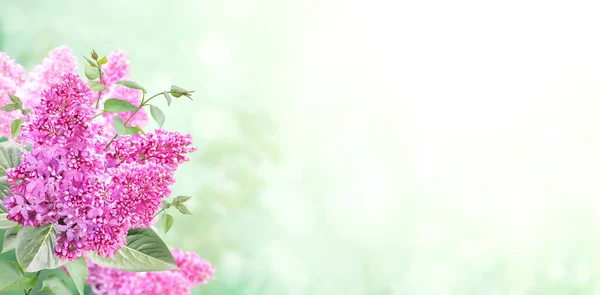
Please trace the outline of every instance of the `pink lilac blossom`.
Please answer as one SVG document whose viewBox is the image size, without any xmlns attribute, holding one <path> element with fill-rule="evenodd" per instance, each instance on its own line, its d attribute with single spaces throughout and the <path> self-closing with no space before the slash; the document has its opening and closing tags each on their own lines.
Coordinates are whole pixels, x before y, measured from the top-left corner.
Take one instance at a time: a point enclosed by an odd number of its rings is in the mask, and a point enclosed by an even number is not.
<svg viewBox="0 0 600 295">
<path fill-rule="evenodd" d="M 52 50 L 44 60 L 41 65 L 37 65 L 29 75 L 22 88 L 15 93 L 23 100 L 24 107 L 31 108 L 39 103 L 41 91 L 49 87 L 52 83 L 57 81 L 63 74 L 70 73 L 76 73 L 77 69 L 77 62 L 71 49 L 67 46 L 63 45 Z"/>
<path fill-rule="evenodd" d="M 92 294 L 97 295 L 179 295 L 190 294 L 193 287 L 199 285 L 204 285 L 210 280 L 214 279 L 215 268 L 207 262 L 200 258 L 197 254 L 174 249 L 171 252 L 180 270 L 175 270 L 159 272 L 128 272 L 106 268 L 90 263 L 89 264 L 89 277 L 87 282 L 92 288 Z"/>
<path fill-rule="evenodd" d="M 50 84 L 58 79 L 62 74 L 69 73 L 76 73 L 77 65 L 70 48 L 65 46 L 61 46 L 51 51 L 48 56 L 41 65 L 36 66 L 27 79 L 25 69 L 14 61 L 10 59 L 6 53 L 0 51 L 0 107 L 11 103 L 7 94 L 15 94 L 22 100 L 24 108 L 31 108 L 40 102 L 40 91 L 47 88 Z M 13 120 L 23 118 L 22 114 L 17 111 L 7 112 L 1 111 L 0 116 L 0 137 L 11 137 L 10 127 Z"/>
<path fill-rule="evenodd" d="M 24 68 L 18 64 L 5 53 L 0 51 L 0 106 L 3 106 L 12 103 L 9 98 L 8 93 L 13 94 L 22 86 L 26 72 Z M 16 112 L 10 112 L 0 111 L 0 137 L 10 137 L 11 135 L 10 125 L 13 120 L 19 117 L 20 114 Z"/>
<path fill-rule="evenodd" d="M 40 102 L 26 118 L 22 129 L 23 139 L 32 144 L 32 150 L 24 155 L 20 165 L 7 171 L 7 181 L 11 186 L 12 195 L 4 199 L 3 203 L 9 210 L 8 218 L 25 226 L 40 226 L 52 224 L 59 230 L 55 252 L 62 259 L 74 260 L 87 251 L 96 251 L 103 256 L 111 256 L 124 245 L 128 229 L 135 227 L 147 227 L 158 208 L 161 200 L 170 194 L 169 186 L 174 183 L 173 175 L 177 166 L 188 159 L 184 154 L 192 151 L 190 136 L 158 130 L 144 135 L 118 137 L 115 146 L 128 147 L 127 152 L 134 152 L 138 158 L 126 153 L 118 154 L 113 145 L 108 153 L 103 152 L 107 141 L 102 135 L 102 127 L 92 120 L 96 112 L 94 95 L 86 84 L 75 74 L 66 74 L 42 93 Z"/>
</svg>

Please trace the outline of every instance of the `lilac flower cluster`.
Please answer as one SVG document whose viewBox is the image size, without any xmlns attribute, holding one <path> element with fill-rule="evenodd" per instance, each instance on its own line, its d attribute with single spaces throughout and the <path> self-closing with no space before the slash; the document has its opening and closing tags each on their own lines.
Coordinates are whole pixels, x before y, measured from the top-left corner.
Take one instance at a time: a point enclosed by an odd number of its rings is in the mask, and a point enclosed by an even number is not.
<svg viewBox="0 0 600 295">
<path fill-rule="evenodd" d="M 133 136 L 121 136 L 105 151 L 108 141 L 107 134 L 114 134 L 114 129 L 108 133 L 104 129 L 113 122 L 94 117 L 98 111 L 94 107 L 98 94 L 93 92 L 76 74 L 68 73 L 51 79 L 48 71 L 39 70 L 39 75 L 52 80 L 48 87 L 40 92 L 31 112 L 24 120 L 21 140 L 32 145 L 32 150 L 24 154 L 20 165 L 7 171 L 7 181 L 11 186 L 12 194 L 4 199 L 3 203 L 9 211 L 8 218 L 24 226 L 42 226 L 52 224 L 58 231 L 55 253 L 62 259 L 75 260 L 87 251 L 97 251 L 100 256 L 110 257 L 125 244 L 126 232 L 131 228 L 149 226 L 160 205 L 162 199 L 170 195 L 169 186 L 175 182 L 173 175 L 179 164 L 188 160 L 185 154 L 193 151 L 191 136 L 159 130 Z M 115 80 L 126 77 L 127 63 L 121 59 L 123 55 L 118 52 L 114 54 L 114 62 L 107 64 L 106 69 L 107 96 L 117 93 L 124 93 L 121 85 L 114 84 Z M 55 63 L 44 61 L 44 66 L 63 69 Z M 3 66 L 15 72 L 22 74 L 16 67 Z M 140 96 L 131 95 L 128 99 L 136 99 L 140 102 Z M 142 116 L 137 119 L 140 123 L 148 119 Z"/>
<path fill-rule="evenodd" d="M 27 78 L 25 69 L 14 60 L 10 59 L 6 53 L 0 51 L 0 107 L 10 103 L 8 94 L 14 94 L 21 98 L 25 108 L 31 108 L 39 103 L 41 91 L 49 87 L 50 83 L 55 82 L 59 79 L 62 74 L 69 73 L 75 73 L 77 69 L 77 64 L 70 48 L 65 46 L 61 46 L 49 52 L 48 57 L 44 59 L 42 64 L 35 67 Z M 0 114 L 0 137 L 11 137 L 10 126 L 12 121 L 23 116 L 18 112 L 6 112 L 2 111 Z"/>
<path fill-rule="evenodd" d="M 206 284 L 210 280 L 214 278 L 215 269 L 207 262 L 201 259 L 197 254 L 190 252 L 185 252 L 176 249 L 171 251 L 174 258 L 180 270 L 175 270 L 160 272 L 128 272 L 106 268 L 89 263 L 89 274 L 88 283 L 92 288 L 92 294 L 97 295 L 179 295 L 190 294 L 191 290 L 194 286 Z"/>
</svg>

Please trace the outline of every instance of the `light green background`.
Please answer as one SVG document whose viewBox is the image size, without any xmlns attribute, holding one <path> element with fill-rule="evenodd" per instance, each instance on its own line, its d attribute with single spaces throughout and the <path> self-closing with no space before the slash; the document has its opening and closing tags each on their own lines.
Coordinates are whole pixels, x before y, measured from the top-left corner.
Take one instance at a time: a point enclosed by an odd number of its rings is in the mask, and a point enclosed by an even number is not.
<svg viewBox="0 0 600 295">
<path fill-rule="evenodd" d="M 600 164 L 600 64 L 597 9 L 593 2 L 490 1 L 315 1 L 259 0 L 176 1 L 0 1 L 0 48 L 30 68 L 41 61 L 47 50 L 64 43 L 81 55 L 93 48 L 104 54 L 118 47 L 131 54 L 132 76 L 153 93 L 175 84 L 195 90 L 193 102 L 183 99 L 164 109 L 167 117 L 166 129 L 193 133 L 198 151 L 178 173 L 173 195 L 194 195 L 189 207 L 194 216 L 176 216 L 175 226 L 165 239 L 173 246 L 195 251 L 217 266 L 217 280 L 194 290 L 194 294 L 354 294 L 385 295 L 474 294 L 497 295 L 542 294 L 598 294 L 600 290 L 600 211 L 598 207 Z"/>
</svg>

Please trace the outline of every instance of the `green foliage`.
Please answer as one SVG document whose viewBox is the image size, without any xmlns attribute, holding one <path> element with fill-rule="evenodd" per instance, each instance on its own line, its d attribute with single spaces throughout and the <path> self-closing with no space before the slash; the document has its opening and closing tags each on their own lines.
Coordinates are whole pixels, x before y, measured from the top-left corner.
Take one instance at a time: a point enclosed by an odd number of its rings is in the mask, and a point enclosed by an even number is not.
<svg viewBox="0 0 600 295">
<path fill-rule="evenodd" d="M 16 227 L 18 225 L 17 223 L 7 219 L 7 217 L 8 213 L 0 213 L 0 229 L 8 229 Z"/>
<path fill-rule="evenodd" d="M 15 167 L 20 164 L 21 160 L 20 154 L 25 151 L 24 147 L 16 143 L 9 141 L 0 143 L 0 176 L 6 176 L 6 169 Z"/>
<path fill-rule="evenodd" d="M 14 290 L 28 290 L 34 287 L 37 281 L 37 276 L 26 276 L 20 266 L 13 262 L 12 261 L 0 260 L 0 292 Z"/>
<path fill-rule="evenodd" d="M 174 221 L 172 216 L 166 212 L 162 214 L 161 217 L 157 223 L 157 228 L 162 232 L 165 234 L 169 231 L 172 226 Z"/>
<path fill-rule="evenodd" d="M 172 204 L 180 213 L 188 215 L 192 215 L 192 214 L 184 204 Z"/>
<path fill-rule="evenodd" d="M 84 288 L 88 278 L 89 272 L 87 264 L 85 258 L 82 256 L 76 260 L 72 262 L 66 264 L 66 267 L 70 276 L 72 279 L 80 295 L 84 295 Z"/>
<path fill-rule="evenodd" d="M 101 66 L 107 63 L 108 61 L 107 57 L 105 56 L 99 60 L 98 61 L 98 65 Z"/>
<path fill-rule="evenodd" d="M 170 95 L 169 92 L 165 91 L 164 90 L 163 94 L 167 102 L 167 105 L 170 106 L 172 100 Z"/>
<path fill-rule="evenodd" d="M 98 68 L 98 67 L 94 62 L 87 58 L 88 57 L 83 56 L 84 60 L 85 58 L 86 60 L 91 67 Z"/>
<path fill-rule="evenodd" d="M 123 80 L 116 82 L 116 84 L 119 84 L 129 88 L 135 89 L 142 90 L 144 94 L 147 93 L 147 92 L 144 87 L 141 86 L 135 82 L 126 80 Z"/>
<path fill-rule="evenodd" d="M 20 98 L 14 95 L 9 93 L 8 95 L 11 101 L 15 104 L 19 106 L 20 109 L 22 106 L 22 102 Z"/>
<path fill-rule="evenodd" d="M 106 100 L 104 104 L 104 112 L 110 113 L 115 112 L 125 112 L 134 111 L 138 109 L 139 108 L 126 101 L 119 99 L 115 98 L 111 98 L 107 100 Z"/>
<path fill-rule="evenodd" d="M 174 198 L 172 204 L 176 205 L 178 204 L 182 204 L 191 199 L 191 196 L 176 196 L 178 197 Z"/>
<path fill-rule="evenodd" d="M 153 271 L 162 271 L 178 269 L 177 265 L 173 258 L 171 253 L 167 246 L 151 228 L 137 228 L 129 230 L 127 237 L 126 245 L 119 250 L 117 252 L 113 258 L 102 257 L 93 252 L 88 253 L 88 257 L 90 261 L 98 265 L 111 268 L 127 271 L 142 271 L 146 272 Z"/>
<path fill-rule="evenodd" d="M 13 138 L 16 138 L 17 136 L 20 132 L 22 123 L 23 123 L 23 120 L 19 119 L 16 119 L 15 121 L 14 119 L 11 125 L 11 134 Z"/>
<path fill-rule="evenodd" d="M 16 241 L 18 230 L 19 229 L 7 229 L 4 234 L 3 244 L 1 253 L 5 253 L 9 251 L 14 249 L 16 245 Z"/>
<path fill-rule="evenodd" d="M 55 255 L 54 250 L 56 243 L 56 234 L 53 224 L 37 228 L 33 227 L 24 227 L 20 229 L 17 235 L 16 252 L 17 261 L 22 268 L 29 272 L 34 272 L 46 269 L 51 269 L 59 267 L 65 264 L 68 261 L 61 260 Z"/>
<path fill-rule="evenodd" d="M 163 112 L 157 107 L 153 105 L 150 105 L 151 114 L 154 119 L 158 124 L 160 129 L 163 125 L 165 121 L 165 116 Z"/>
<path fill-rule="evenodd" d="M 92 90 L 98 91 L 102 91 L 106 90 L 106 86 L 105 85 L 94 80 L 90 80 L 89 82 L 88 80 L 88 84 Z"/>
<path fill-rule="evenodd" d="M 63 280 L 57 276 L 52 275 L 43 280 L 42 289 L 50 291 L 53 294 L 57 295 L 61 295 L 72 294 L 71 292 Z"/>
<path fill-rule="evenodd" d="M 96 68 L 96 67 L 89 64 L 86 64 L 85 67 L 85 76 L 90 80 L 94 80 L 98 78 L 99 78 L 99 72 Z"/>
<path fill-rule="evenodd" d="M 20 110 L 20 106 L 18 104 L 14 103 L 10 104 L 9 104 L 2 107 L 1 109 L 8 112 L 18 110 Z"/>
<path fill-rule="evenodd" d="M 113 121 L 115 130 L 116 130 L 117 134 L 122 135 L 134 135 L 141 130 L 139 127 L 137 127 L 125 126 L 122 120 L 119 116 L 116 116 Z"/>
</svg>

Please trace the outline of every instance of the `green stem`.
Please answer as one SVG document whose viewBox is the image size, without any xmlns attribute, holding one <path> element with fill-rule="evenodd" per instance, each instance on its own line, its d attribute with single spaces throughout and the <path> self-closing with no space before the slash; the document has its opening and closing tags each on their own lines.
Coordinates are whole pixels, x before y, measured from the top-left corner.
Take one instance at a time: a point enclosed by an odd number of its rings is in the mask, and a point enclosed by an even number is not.
<svg viewBox="0 0 600 295">
<path fill-rule="evenodd" d="M 100 64 L 96 64 L 98 65 L 99 76 L 100 84 L 102 84 L 102 75 L 101 66 Z M 101 95 L 102 91 L 99 91 L 98 94 L 98 96 L 96 104 L 96 108 L 98 108 Z"/>
<path fill-rule="evenodd" d="M 142 100 L 141 104 L 137 108 L 124 123 L 124 124 L 126 127 L 128 122 L 129 123 L 130 121 L 140 109 L 147 105 L 147 103 L 151 101 L 154 98 L 164 93 L 162 92 L 159 93 L 154 95 L 146 100 L 145 99 L 145 94 L 143 94 Z M 104 150 L 106 151 L 108 148 L 112 143 L 118 136 L 118 134 L 116 134 L 109 142 L 106 146 Z"/>
<path fill-rule="evenodd" d="M 154 218 L 164 211 L 166 210 L 163 208 L 152 217 Z"/>
</svg>

